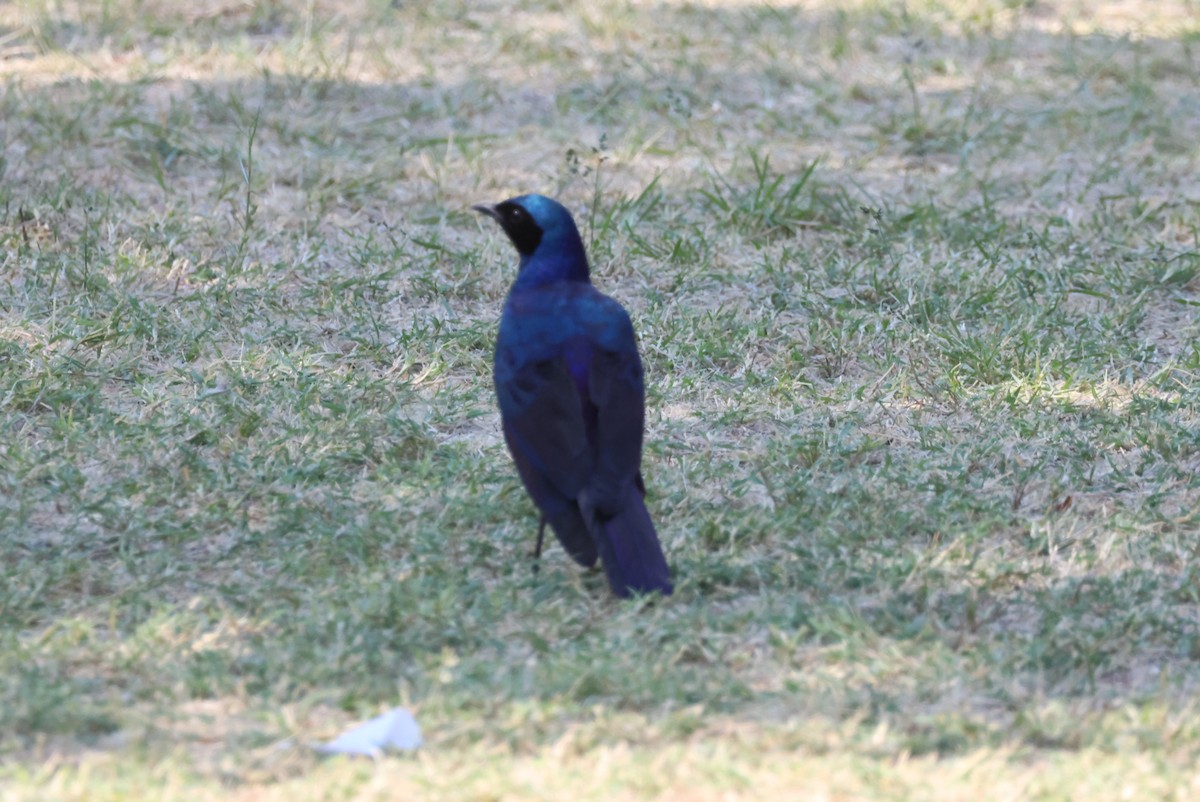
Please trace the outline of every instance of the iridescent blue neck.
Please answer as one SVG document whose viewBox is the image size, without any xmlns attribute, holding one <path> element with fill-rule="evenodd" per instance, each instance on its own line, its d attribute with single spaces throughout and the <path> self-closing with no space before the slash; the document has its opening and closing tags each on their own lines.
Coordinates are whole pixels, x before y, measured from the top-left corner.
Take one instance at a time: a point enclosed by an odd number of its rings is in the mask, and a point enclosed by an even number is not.
<svg viewBox="0 0 1200 802">
<path fill-rule="evenodd" d="M 576 227 L 568 219 L 568 225 L 555 227 L 547 231 L 534 253 L 521 257 L 518 275 L 513 286 L 514 290 L 529 288 L 562 281 L 590 282 L 586 252 Z"/>
</svg>

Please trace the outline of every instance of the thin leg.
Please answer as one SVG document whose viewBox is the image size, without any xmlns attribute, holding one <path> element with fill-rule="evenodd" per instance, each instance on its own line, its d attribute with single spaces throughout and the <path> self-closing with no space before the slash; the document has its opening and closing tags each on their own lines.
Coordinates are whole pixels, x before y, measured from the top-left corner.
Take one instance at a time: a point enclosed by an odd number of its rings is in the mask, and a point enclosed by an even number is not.
<svg viewBox="0 0 1200 802">
<path fill-rule="evenodd" d="M 544 532 L 546 524 L 546 519 L 544 515 L 540 517 L 538 535 L 534 555 L 533 572 L 538 573 L 540 566 L 540 557 L 544 540 Z"/>
</svg>

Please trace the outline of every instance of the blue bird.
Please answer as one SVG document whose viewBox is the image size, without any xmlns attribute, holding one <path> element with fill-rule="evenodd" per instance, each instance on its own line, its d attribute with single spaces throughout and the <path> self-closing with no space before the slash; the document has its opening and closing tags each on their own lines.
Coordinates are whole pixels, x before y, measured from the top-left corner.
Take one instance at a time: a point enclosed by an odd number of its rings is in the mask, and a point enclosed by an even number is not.
<svg viewBox="0 0 1200 802">
<path fill-rule="evenodd" d="M 547 522 L 574 561 L 591 568 L 599 557 L 613 593 L 622 597 L 655 591 L 669 595 L 673 588 L 667 563 L 644 501 L 645 489 L 640 469 L 644 422 L 643 373 L 631 320 L 621 304 L 592 287 L 585 249 L 574 221 L 565 206 L 545 196 L 532 194 L 471 208 L 496 220 L 519 252 L 519 271 L 504 305 L 494 356 L 494 380 L 506 443 L 525 487 L 541 514 L 536 552 L 539 556 Z"/>
</svg>

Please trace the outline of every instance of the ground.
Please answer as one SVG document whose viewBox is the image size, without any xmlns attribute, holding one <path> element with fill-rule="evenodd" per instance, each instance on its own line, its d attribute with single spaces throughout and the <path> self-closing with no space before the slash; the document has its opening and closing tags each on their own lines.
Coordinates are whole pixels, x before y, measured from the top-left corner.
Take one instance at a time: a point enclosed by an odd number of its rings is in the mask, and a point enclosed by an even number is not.
<svg viewBox="0 0 1200 802">
<path fill-rule="evenodd" d="M 1200 795 L 1200 91 L 1200 8 L 1193 2 L 660 2 L 575 3 L 83 0 L 18 0 L 0 8 L 0 799 L 9 800 L 655 799 L 674 800 L 1186 800 Z M 674 597 L 619 602 L 554 546 L 531 572 L 536 520 L 500 440 L 489 369 L 498 312 L 516 267 L 509 244 L 468 206 L 534 190 L 558 196 L 578 214 L 598 284 L 632 312 L 649 384 L 645 467 L 651 511 L 678 581 Z M 426 732 L 422 752 L 375 761 L 317 758 L 306 745 L 397 704 L 411 708 Z"/>
</svg>

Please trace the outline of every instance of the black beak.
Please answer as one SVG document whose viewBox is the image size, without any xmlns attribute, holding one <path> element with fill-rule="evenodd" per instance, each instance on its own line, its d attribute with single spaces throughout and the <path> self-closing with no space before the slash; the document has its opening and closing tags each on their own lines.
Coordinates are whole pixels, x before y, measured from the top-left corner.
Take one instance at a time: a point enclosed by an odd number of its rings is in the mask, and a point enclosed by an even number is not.
<svg viewBox="0 0 1200 802">
<path fill-rule="evenodd" d="M 499 222 L 501 219 L 501 215 L 497 210 L 495 205 L 491 204 L 476 204 L 471 206 L 471 209 L 494 219 Z"/>
</svg>

